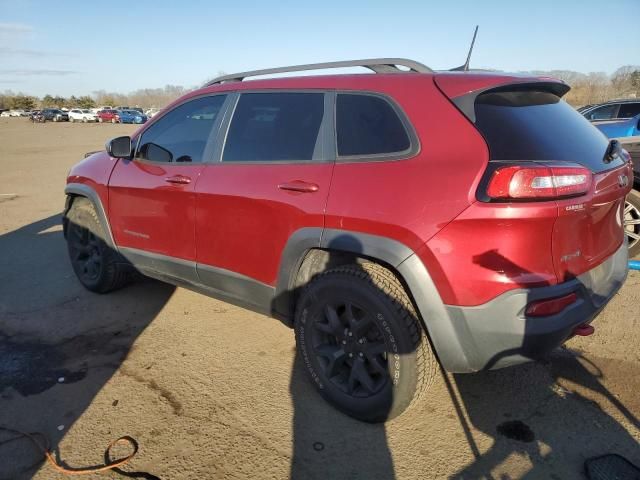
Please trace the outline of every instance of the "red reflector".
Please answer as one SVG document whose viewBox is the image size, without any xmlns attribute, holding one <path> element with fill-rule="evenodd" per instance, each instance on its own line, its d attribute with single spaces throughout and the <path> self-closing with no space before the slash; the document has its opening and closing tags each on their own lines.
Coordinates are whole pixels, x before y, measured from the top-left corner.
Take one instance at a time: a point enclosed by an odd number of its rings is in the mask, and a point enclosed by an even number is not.
<svg viewBox="0 0 640 480">
<path fill-rule="evenodd" d="M 558 298 L 540 300 L 532 302 L 526 307 L 525 314 L 527 316 L 536 317 L 553 315 L 558 313 L 565 309 L 568 306 L 574 303 L 577 299 L 577 296 L 574 292 Z"/>
<path fill-rule="evenodd" d="M 595 330 L 593 326 L 586 324 L 579 326 L 575 328 L 573 332 L 575 335 L 582 336 L 588 336 L 593 334 Z"/>
<path fill-rule="evenodd" d="M 495 199 L 547 199 L 580 195 L 586 193 L 591 186 L 592 176 L 590 170 L 582 167 L 542 167 L 508 166 L 497 169 L 493 174 L 487 188 L 488 196 Z"/>
</svg>

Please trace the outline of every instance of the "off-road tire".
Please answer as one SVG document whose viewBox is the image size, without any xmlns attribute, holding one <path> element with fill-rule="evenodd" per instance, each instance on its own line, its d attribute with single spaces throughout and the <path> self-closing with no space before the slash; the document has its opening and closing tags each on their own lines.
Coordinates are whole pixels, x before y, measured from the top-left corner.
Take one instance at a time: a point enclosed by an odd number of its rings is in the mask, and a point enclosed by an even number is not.
<svg viewBox="0 0 640 480">
<path fill-rule="evenodd" d="M 92 203 L 85 198 L 76 197 L 65 217 L 65 235 L 67 242 L 67 247 L 72 266 L 77 277 L 84 287 L 91 291 L 99 293 L 106 293 L 120 288 L 127 284 L 135 275 L 135 271 L 131 265 L 104 241 L 105 237 L 105 232 Z M 92 264 L 89 268 L 86 263 Z"/>
<path fill-rule="evenodd" d="M 369 422 L 382 422 L 395 417 L 417 402 L 433 381 L 437 373 L 437 362 L 415 309 L 401 282 L 390 270 L 378 264 L 368 262 L 333 268 L 317 276 L 306 286 L 297 303 L 294 325 L 299 360 L 321 396 L 339 410 L 357 419 Z M 347 329 L 342 341 L 339 335 L 334 338 L 324 331 L 331 322 L 323 323 L 328 317 L 325 308 L 340 305 L 342 301 L 352 305 L 351 310 L 361 312 L 361 320 L 369 317 L 372 321 L 373 341 L 369 330 L 368 338 L 351 340 Z M 384 373 L 380 373 L 380 361 L 375 364 L 369 358 L 370 353 L 365 352 L 364 357 L 356 349 L 351 357 L 343 357 L 348 373 L 330 376 L 326 371 L 331 371 L 329 358 L 339 358 L 341 349 L 364 348 L 358 345 L 362 339 L 368 345 L 385 350 L 386 362 Z M 349 386 L 352 371 L 359 360 L 378 377 L 375 383 L 383 385 L 378 391 L 366 391 L 365 383 L 360 384 L 360 392 Z M 327 347 L 323 341 L 340 350 L 332 357 L 326 357 Z M 348 315 L 346 306 L 339 321 L 356 315 Z M 360 325 L 347 320 L 343 325 Z M 321 348 L 325 355 L 318 354 L 316 348 Z M 346 385 L 341 384 L 346 376 Z"/>
</svg>

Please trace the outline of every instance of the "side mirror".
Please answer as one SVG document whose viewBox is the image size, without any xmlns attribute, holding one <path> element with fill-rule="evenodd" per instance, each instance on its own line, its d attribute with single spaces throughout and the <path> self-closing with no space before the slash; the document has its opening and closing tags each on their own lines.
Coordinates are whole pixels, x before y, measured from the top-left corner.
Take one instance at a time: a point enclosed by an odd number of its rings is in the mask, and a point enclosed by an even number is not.
<svg viewBox="0 0 640 480">
<path fill-rule="evenodd" d="M 117 138 L 112 139 L 106 143 L 106 150 L 108 154 L 112 157 L 117 158 L 130 158 L 131 154 L 132 146 L 131 138 L 128 136 L 115 137 Z"/>
</svg>

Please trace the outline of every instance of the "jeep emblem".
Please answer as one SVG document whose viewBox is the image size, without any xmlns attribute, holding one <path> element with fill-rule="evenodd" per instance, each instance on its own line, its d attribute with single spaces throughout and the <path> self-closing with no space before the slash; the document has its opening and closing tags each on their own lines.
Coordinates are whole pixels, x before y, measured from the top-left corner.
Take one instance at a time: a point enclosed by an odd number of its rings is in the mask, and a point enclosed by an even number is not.
<svg viewBox="0 0 640 480">
<path fill-rule="evenodd" d="M 625 174 L 621 174 L 618 178 L 618 183 L 620 187 L 624 187 L 628 186 L 629 182 L 628 176 Z"/>
</svg>

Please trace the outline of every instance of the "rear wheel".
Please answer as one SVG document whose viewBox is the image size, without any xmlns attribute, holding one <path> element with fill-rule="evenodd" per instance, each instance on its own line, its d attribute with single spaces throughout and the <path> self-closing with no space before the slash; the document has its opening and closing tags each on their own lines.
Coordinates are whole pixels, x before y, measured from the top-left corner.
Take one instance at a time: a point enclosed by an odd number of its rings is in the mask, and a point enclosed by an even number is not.
<svg viewBox="0 0 640 480">
<path fill-rule="evenodd" d="M 627 236 L 629 249 L 629 256 L 634 257 L 640 254 L 640 193 L 636 190 L 632 190 L 626 197 L 624 213 L 624 220 L 625 232 Z"/>
<path fill-rule="evenodd" d="M 92 204 L 86 198 L 76 198 L 66 216 L 66 236 L 68 251 L 72 266 L 76 275 L 84 287 L 94 292 L 105 293 L 119 288 L 125 285 L 132 276 L 134 271 L 117 252 L 108 246 L 104 241 L 105 233 Z"/>
<path fill-rule="evenodd" d="M 315 387 L 324 398 L 341 411 L 358 419 L 370 422 L 380 422 L 397 416 L 409 407 L 431 383 L 436 371 L 436 360 L 411 302 L 398 279 L 388 269 L 373 263 L 338 267 L 321 274 L 308 285 L 300 298 L 296 309 L 295 328 L 298 353 Z"/>
</svg>

